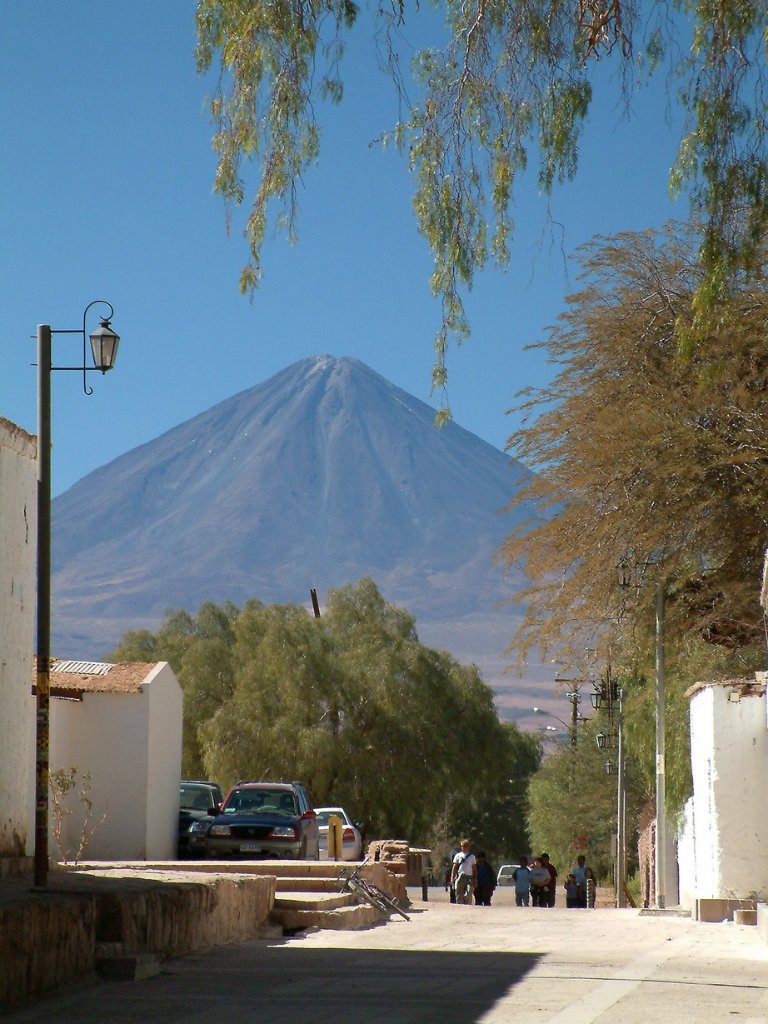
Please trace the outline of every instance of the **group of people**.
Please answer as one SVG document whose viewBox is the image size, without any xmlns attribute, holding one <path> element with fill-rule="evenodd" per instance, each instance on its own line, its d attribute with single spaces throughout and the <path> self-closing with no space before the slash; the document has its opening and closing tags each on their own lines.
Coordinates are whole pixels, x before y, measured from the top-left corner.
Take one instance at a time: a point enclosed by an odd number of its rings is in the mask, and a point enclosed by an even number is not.
<svg viewBox="0 0 768 1024">
<path fill-rule="evenodd" d="M 587 865 L 584 855 L 580 855 L 572 871 L 567 877 L 565 885 L 566 897 L 566 907 L 571 908 L 595 908 L 597 883 L 592 868 Z"/>
<path fill-rule="evenodd" d="M 547 853 L 543 853 L 529 864 L 528 857 L 523 856 L 513 874 L 516 902 L 516 906 L 555 907 L 558 873 Z M 584 855 L 578 855 L 576 864 L 566 878 L 564 885 L 567 908 L 586 908 L 595 906 L 596 890 L 596 882 L 592 868 L 588 866 Z"/>
<path fill-rule="evenodd" d="M 462 839 L 459 850 L 453 855 L 449 876 L 447 880 L 451 895 L 451 902 L 471 905 L 473 898 L 476 905 L 490 906 L 493 893 L 497 884 L 496 872 L 487 859 L 484 852 L 473 853 L 469 839 Z"/>
<path fill-rule="evenodd" d="M 462 839 L 459 850 L 452 857 L 449 875 L 446 882 L 451 894 L 451 902 L 467 904 L 474 902 L 478 905 L 490 906 L 492 896 L 497 884 L 496 873 L 483 852 L 473 853 L 469 839 Z M 530 861 L 523 855 L 513 873 L 515 892 L 516 906 L 555 907 L 558 873 L 546 852 Z M 596 882 L 592 868 L 588 866 L 584 855 L 580 855 L 564 883 L 567 908 L 584 908 L 595 907 Z"/>
</svg>

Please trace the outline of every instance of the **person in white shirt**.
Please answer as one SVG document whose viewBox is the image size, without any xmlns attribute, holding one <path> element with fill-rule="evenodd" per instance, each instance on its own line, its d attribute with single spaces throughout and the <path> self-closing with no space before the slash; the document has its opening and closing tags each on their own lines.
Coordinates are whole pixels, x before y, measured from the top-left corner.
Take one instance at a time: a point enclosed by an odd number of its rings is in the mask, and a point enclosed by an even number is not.
<svg viewBox="0 0 768 1024">
<path fill-rule="evenodd" d="M 475 855 L 471 851 L 471 845 L 469 839 L 462 839 L 459 851 L 454 855 L 451 876 L 451 884 L 455 890 L 457 903 L 466 904 L 472 904 L 472 895 L 477 883 L 477 871 Z"/>
<path fill-rule="evenodd" d="M 551 880 L 548 870 L 543 866 L 540 858 L 535 858 L 534 863 L 530 870 L 531 902 L 534 907 L 549 907 L 548 897 L 549 887 Z"/>
</svg>

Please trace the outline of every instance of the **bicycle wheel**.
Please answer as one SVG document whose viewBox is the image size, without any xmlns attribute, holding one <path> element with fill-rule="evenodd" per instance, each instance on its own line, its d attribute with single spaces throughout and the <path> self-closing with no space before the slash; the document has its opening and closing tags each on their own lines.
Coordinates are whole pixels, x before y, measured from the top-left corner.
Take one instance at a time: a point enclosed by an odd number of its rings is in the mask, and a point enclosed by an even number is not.
<svg viewBox="0 0 768 1024">
<path fill-rule="evenodd" d="M 410 920 L 410 917 L 402 909 L 396 899 L 389 896 L 372 883 L 362 879 L 364 887 L 369 891 L 369 898 L 377 901 L 377 905 L 388 912 L 393 911 L 397 913 L 406 920 Z"/>
<path fill-rule="evenodd" d="M 361 900 L 367 902 L 376 909 L 377 909 L 387 914 L 388 909 L 384 903 L 369 891 L 367 884 L 362 881 L 359 877 L 352 876 L 347 879 L 347 887 Z"/>
</svg>

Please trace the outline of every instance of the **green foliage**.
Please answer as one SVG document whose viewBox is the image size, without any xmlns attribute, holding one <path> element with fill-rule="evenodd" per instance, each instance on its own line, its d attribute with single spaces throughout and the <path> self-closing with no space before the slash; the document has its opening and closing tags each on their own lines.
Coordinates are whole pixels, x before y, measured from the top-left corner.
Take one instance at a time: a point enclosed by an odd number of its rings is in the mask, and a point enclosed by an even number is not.
<svg viewBox="0 0 768 1024">
<path fill-rule="evenodd" d="M 616 832 L 617 796 L 617 775 L 606 773 L 606 761 L 616 756 L 616 750 L 602 751 L 595 742 L 596 733 L 606 725 L 601 716 L 581 728 L 577 746 L 563 745 L 545 759 L 541 767 L 531 778 L 529 790 L 530 809 L 528 820 L 534 855 L 546 850 L 561 873 L 570 869 L 579 853 L 584 853 L 599 882 L 609 884 L 612 877 L 611 834 Z M 649 794 L 644 777 L 631 753 L 627 756 L 626 779 L 626 802 L 628 827 L 631 833 L 627 845 L 630 872 L 634 869 L 636 850 L 633 827 Z"/>
<path fill-rule="evenodd" d="M 229 602 L 223 607 L 210 603 L 203 604 L 195 618 L 181 610 L 169 611 L 160 630 L 154 635 L 145 630 L 128 632 L 110 657 L 114 661 L 168 661 L 177 676 L 184 693 L 184 716 L 182 774 L 186 778 L 206 777 L 196 724 L 212 715 L 232 691 L 234 667 L 232 654 L 235 641 L 233 623 L 237 615 L 250 613 L 259 602 L 249 602 L 241 613 Z"/>
<path fill-rule="evenodd" d="M 590 111 L 596 62 L 613 64 L 616 74 L 605 76 L 629 111 L 630 83 L 656 71 L 680 86 L 679 99 L 687 119 L 670 183 L 673 193 L 686 189 L 704 225 L 700 256 L 704 270 L 679 328 L 681 342 L 692 350 L 719 320 L 721 305 L 753 268 L 768 217 L 765 93 L 767 6 L 744 0 L 671 1 L 583 0 L 574 3 L 533 0 L 435 0 L 444 17 L 443 37 L 413 57 L 412 70 L 421 98 L 381 141 L 394 141 L 408 157 L 414 180 L 414 208 L 418 224 L 433 253 L 432 289 L 442 304 L 442 321 L 435 340 L 434 386 L 445 387 L 447 346 L 469 335 L 462 296 L 490 255 L 505 265 L 512 231 L 510 213 L 516 176 L 528 166 L 530 154 L 539 155 L 539 183 L 544 194 L 576 173 L 581 129 Z M 247 198 L 243 164 L 257 162 L 255 192 L 245 230 L 251 256 L 240 277 L 243 291 L 252 291 L 261 276 L 261 249 L 272 206 L 278 223 L 293 239 L 297 214 L 297 182 L 320 153 L 317 101 L 344 97 L 340 68 L 346 36 L 359 21 L 357 6 L 348 0 L 274 0 L 199 0 L 197 11 L 197 63 L 202 73 L 218 66 L 219 80 L 210 104 L 218 164 L 214 189 L 232 207 Z M 424 12 L 395 0 L 366 14 L 377 23 L 368 26 L 396 86 L 400 109 L 406 102 L 406 83 L 402 76 L 403 23 L 415 24 Z"/>
<path fill-rule="evenodd" d="M 341 801 L 354 816 L 367 823 L 369 836 L 403 837 L 423 845 L 440 829 L 453 840 L 466 831 L 494 857 L 524 842 L 527 778 L 538 766 L 540 753 L 537 741 L 498 719 L 491 691 L 474 668 L 418 643 L 413 616 L 384 600 L 370 579 L 329 594 L 323 618 L 318 621 L 296 606 L 249 603 L 242 609 L 205 604 L 195 618 L 182 611 L 170 612 L 158 634 L 129 633 L 113 656 L 132 659 L 141 650 L 172 662 L 184 691 L 184 774 L 215 779 L 226 786 L 239 779 L 303 779 L 318 804 Z"/>
</svg>

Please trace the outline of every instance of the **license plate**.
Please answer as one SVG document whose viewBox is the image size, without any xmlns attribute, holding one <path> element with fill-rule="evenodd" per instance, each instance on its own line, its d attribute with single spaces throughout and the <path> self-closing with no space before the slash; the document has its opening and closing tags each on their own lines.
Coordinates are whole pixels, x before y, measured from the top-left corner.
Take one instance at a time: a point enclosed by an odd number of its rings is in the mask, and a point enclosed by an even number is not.
<svg viewBox="0 0 768 1024">
<path fill-rule="evenodd" d="M 240 844 L 240 852 L 260 852 L 261 848 L 259 844 L 254 842 L 244 842 Z"/>
</svg>

